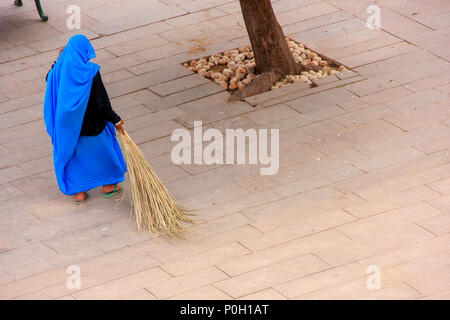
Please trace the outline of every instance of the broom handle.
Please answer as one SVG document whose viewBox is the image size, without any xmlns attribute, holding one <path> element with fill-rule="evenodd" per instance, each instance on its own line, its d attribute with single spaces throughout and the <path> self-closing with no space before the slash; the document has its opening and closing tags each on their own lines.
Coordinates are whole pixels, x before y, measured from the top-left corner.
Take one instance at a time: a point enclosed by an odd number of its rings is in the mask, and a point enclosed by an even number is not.
<svg viewBox="0 0 450 320">
<path fill-rule="evenodd" d="M 125 135 L 126 131 L 125 133 L 125 127 L 124 129 L 123 122 L 124 124 L 123 120 L 120 120 L 119 122 L 115 124 L 115 126 L 116 130 L 120 132 L 123 135 Z"/>
</svg>

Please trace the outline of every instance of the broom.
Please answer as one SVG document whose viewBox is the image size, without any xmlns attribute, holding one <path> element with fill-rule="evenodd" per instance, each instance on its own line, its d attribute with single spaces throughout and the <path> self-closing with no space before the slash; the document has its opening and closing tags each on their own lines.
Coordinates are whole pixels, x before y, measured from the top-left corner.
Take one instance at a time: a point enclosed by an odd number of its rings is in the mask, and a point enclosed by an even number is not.
<svg viewBox="0 0 450 320">
<path fill-rule="evenodd" d="M 151 232 L 156 233 L 165 232 L 171 237 L 176 236 L 185 237 L 181 234 L 187 230 L 183 223 L 193 223 L 196 221 L 191 219 L 185 209 L 180 208 L 170 194 L 156 174 L 142 152 L 126 131 L 121 134 L 124 150 L 124 154 L 128 169 L 128 174 L 130 190 L 131 209 L 135 216 L 138 230 L 147 229 Z"/>
</svg>

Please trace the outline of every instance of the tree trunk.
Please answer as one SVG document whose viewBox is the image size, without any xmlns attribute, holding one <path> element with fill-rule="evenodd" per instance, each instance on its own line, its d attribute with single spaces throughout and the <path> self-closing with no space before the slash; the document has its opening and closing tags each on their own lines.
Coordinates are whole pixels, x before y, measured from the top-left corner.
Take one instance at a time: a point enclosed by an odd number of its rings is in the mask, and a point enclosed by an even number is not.
<svg viewBox="0 0 450 320">
<path fill-rule="evenodd" d="M 287 74 L 298 74 L 302 69 L 301 65 L 297 64 L 288 46 L 282 29 L 275 16 L 270 0 L 240 0 L 240 4 L 245 23 L 255 57 L 256 69 L 257 76 L 244 91 L 237 91 L 231 98 L 231 100 L 237 100 L 259 93 L 269 90 L 274 83 Z"/>
</svg>

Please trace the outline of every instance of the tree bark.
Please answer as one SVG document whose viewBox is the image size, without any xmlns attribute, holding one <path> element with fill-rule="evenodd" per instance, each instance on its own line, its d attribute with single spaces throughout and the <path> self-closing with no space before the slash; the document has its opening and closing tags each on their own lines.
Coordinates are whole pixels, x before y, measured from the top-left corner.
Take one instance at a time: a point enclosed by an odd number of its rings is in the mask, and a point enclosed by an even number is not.
<svg viewBox="0 0 450 320">
<path fill-rule="evenodd" d="M 288 46 L 282 29 L 275 16 L 270 0 L 240 0 L 240 4 L 243 16 L 254 54 L 255 58 L 255 68 L 257 76 L 244 91 L 238 91 L 232 96 L 231 100 L 237 100 L 262 92 L 269 90 L 273 84 L 284 76 L 290 74 L 297 74 L 304 69 L 301 65 L 297 64 Z"/>
</svg>

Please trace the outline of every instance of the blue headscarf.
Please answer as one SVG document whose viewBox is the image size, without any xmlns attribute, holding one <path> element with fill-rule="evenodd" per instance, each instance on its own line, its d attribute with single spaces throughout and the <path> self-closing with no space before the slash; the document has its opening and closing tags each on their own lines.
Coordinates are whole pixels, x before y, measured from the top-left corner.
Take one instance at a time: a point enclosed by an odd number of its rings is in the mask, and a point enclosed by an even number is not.
<svg viewBox="0 0 450 320">
<path fill-rule="evenodd" d="M 47 132 L 52 139 L 54 167 L 59 187 L 63 193 L 67 193 L 67 189 L 64 170 L 66 165 L 72 157 L 79 138 L 84 116 L 88 103 L 93 79 L 101 66 L 88 61 L 96 57 L 95 51 L 89 40 L 83 35 L 74 35 L 70 39 L 54 66 L 48 75 L 44 103 L 44 118 Z"/>
</svg>

